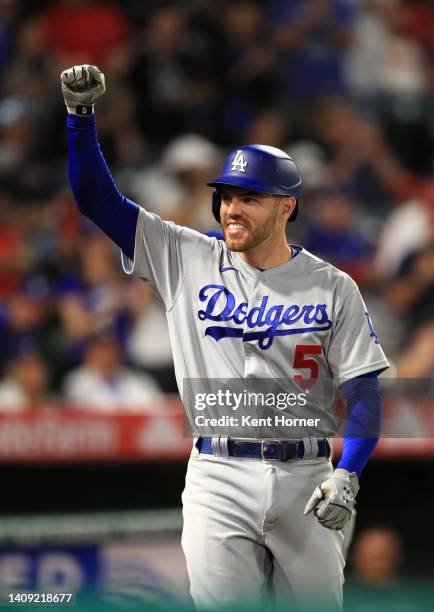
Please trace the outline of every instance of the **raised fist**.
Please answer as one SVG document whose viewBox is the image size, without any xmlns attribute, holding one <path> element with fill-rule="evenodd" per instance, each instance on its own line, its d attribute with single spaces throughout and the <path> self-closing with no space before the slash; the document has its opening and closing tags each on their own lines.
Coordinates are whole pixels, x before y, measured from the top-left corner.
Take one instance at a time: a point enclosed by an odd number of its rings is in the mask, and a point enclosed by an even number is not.
<svg viewBox="0 0 434 612">
<path fill-rule="evenodd" d="M 106 91 L 104 74 L 96 66 L 84 64 L 67 69 L 61 73 L 60 77 L 63 96 L 68 112 L 77 115 L 92 115 L 94 111 L 94 103 Z"/>
</svg>

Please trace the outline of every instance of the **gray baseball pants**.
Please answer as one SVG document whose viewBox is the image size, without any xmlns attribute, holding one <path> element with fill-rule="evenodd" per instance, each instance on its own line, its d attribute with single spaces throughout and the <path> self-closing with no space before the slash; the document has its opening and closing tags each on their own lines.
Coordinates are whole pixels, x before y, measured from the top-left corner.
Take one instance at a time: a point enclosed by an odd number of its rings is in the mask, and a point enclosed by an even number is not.
<svg viewBox="0 0 434 612">
<path fill-rule="evenodd" d="M 184 522 L 182 545 L 186 559 L 192 597 L 198 607 L 216 607 L 243 601 L 268 602 L 272 592 L 274 600 L 302 604 L 314 600 L 320 600 L 323 607 L 341 608 L 344 561 L 342 554 L 344 535 L 340 532 L 329 530 L 320 525 L 311 514 L 304 518 L 303 509 L 315 487 L 332 475 L 333 468 L 330 460 L 325 458 L 280 462 L 248 458 L 225 457 L 199 454 L 195 446 L 189 461 L 184 492 L 182 496 Z"/>
</svg>

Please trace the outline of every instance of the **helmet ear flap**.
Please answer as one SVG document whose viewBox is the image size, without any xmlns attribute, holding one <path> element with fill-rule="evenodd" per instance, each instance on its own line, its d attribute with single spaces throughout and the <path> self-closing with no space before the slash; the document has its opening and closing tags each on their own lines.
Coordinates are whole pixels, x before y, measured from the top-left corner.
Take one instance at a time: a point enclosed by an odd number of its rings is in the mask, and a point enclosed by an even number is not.
<svg viewBox="0 0 434 612">
<path fill-rule="evenodd" d="M 221 193 L 217 190 L 215 190 L 212 195 L 212 211 L 214 216 L 218 223 L 221 223 L 220 215 L 221 199 Z"/>
</svg>

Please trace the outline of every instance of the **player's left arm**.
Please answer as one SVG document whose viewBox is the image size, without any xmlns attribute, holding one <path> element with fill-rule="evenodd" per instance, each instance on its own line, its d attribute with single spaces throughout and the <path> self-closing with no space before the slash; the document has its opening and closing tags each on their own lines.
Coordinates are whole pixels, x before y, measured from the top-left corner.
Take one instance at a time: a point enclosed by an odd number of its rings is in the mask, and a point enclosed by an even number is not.
<svg viewBox="0 0 434 612">
<path fill-rule="evenodd" d="M 338 469 L 344 469 L 350 472 L 355 472 L 359 480 L 364 467 L 376 446 L 380 436 L 382 423 L 382 398 L 378 378 L 378 372 L 372 372 L 347 381 L 340 386 L 340 390 L 346 398 L 348 407 L 348 418 L 343 435 L 343 449 L 341 458 L 337 466 Z"/>
<path fill-rule="evenodd" d="M 317 487 L 305 507 L 305 516 L 313 511 L 318 521 L 325 527 L 337 530 L 342 529 L 351 516 L 359 488 L 359 477 L 369 457 L 376 445 L 381 431 L 382 403 L 377 375 L 389 366 L 383 352 L 364 303 L 356 284 L 346 275 L 341 275 L 336 293 L 339 297 L 333 317 L 334 327 L 327 355 L 328 364 L 335 379 L 341 382 L 340 389 L 348 400 L 349 414 L 348 421 L 344 432 L 343 455 L 332 477 Z"/>
<path fill-rule="evenodd" d="M 375 447 L 380 436 L 382 419 L 382 399 L 378 379 L 378 372 L 374 372 L 347 381 L 341 385 L 340 389 L 346 397 L 348 404 L 348 420 L 344 431 L 342 456 L 332 477 L 316 488 L 305 508 L 305 516 L 313 511 L 317 520 L 325 527 L 336 530 L 342 529 L 351 516 L 355 504 L 355 500 L 359 487 L 359 481 L 362 471 Z"/>
</svg>

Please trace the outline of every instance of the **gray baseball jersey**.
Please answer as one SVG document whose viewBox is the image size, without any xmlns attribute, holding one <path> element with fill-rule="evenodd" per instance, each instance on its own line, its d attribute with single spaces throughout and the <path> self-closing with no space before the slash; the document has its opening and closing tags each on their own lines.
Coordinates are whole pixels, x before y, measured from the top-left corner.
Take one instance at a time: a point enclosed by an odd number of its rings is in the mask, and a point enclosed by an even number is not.
<svg viewBox="0 0 434 612">
<path fill-rule="evenodd" d="M 224 242 L 162 220 L 156 215 L 140 210 L 136 233 L 134 262 L 123 256 L 124 269 L 150 282 L 165 303 L 179 389 L 195 435 L 210 434 L 249 438 L 291 438 L 284 427 L 272 429 L 272 435 L 261 426 L 243 424 L 240 430 L 231 425 L 226 433 L 220 425 L 206 429 L 195 426 L 196 410 L 184 380 L 270 380 L 287 381 L 309 395 L 308 413 L 320 414 L 326 420 L 334 390 L 320 381 L 338 381 L 386 368 L 387 362 L 357 287 L 350 277 L 304 250 L 284 264 L 263 272 L 243 262 L 237 253 L 228 251 Z M 303 508 L 316 486 L 332 475 L 333 468 L 329 458 L 304 457 L 303 461 L 282 463 L 227 457 L 216 446 L 215 455 L 200 454 L 194 444 L 190 459 L 183 496 L 184 525 L 182 543 L 186 558 L 192 596 L 197 606 L 212 607 L 246 598 L 260 601 L 269 578 L 277 594 L 304 602 L 307 596 L 319 595 L 323 604 L 338 608 L 342 605 L 343 559 L 341 552 L 343 533 L 323 528 L 312 516 L 303 517 Z M 300 437 L 309 440 L 312 450 L 318 433 L 304 429 Z M 273 557 L 273 571 L 267 569 L 268 549 Z"/>
<path fill-rule="evenodd" d="M 310 414 L 319 414 L 325 418 L 333 396 L 333 389 L 311 383 L 328 380 L 341 381 L 374 371 L 387 368 L 388 364 L 357 286 L 349 276 L 303 249 L 288 262 L 263 272 L 245 263 L 236 252 L 229 251 L 224 242 L 163 220 L 156 215 L 140 209 L 136 233 L 134 263 L 123 254 L 124 270 L 149 281 L 162 298 L 166 308 L 178 386 L 195 433 L 205 433 L 193 425 L 197 413 L 186 391 L 185 381 L 195 379 L 275 379 L 291 381 L 296 387 L 309 393 Z M 268 437 L 262 428 L 242 426 L 243 437 Z M 206 433 L 221 433 L 221 427 L 211 428 Z M 273 436 L 285 437 L 284 426 Z M 241 432 L 232 427 L 232 435 Z"/>
</svg>

